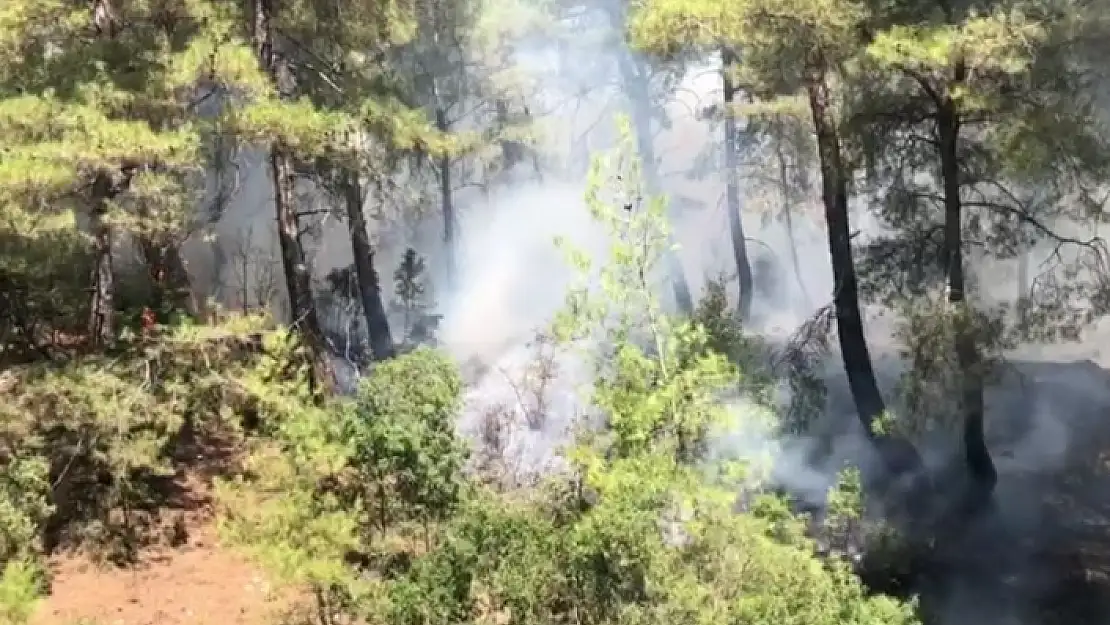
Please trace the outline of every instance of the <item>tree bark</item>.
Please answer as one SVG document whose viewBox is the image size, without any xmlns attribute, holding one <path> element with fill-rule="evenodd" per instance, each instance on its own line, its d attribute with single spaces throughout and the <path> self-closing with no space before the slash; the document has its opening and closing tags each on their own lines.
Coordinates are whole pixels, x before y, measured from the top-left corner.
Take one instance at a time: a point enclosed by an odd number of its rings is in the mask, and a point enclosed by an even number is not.
<svg viewBox="0 0 1110 625">
<path fill-rule="evenodd" d="M 446 262 L 447 281 L 450 288 L 455 285 L 457 278 L 457 245 L 455 228 L 457 221 L 453 199 L 453 195 L 451 171 L 451 157 L 445 153 L 439 159 L 441 206 L 444 227 L 443 234 Z M 439 131 L 445 133 L 450 130 L 445 111 L 441 108 L 436 108 L 436 126 Z"/>
<path fill-rule="evenodd" d="M 311 353 L 313 364 L 312 384 L 315 388 L 326 392 L 334 389 L 337 382 L 327 349 L 312 293 L 311 278 L 304 251 L 299 238 L 300 230 L 294 203 L 295 175 L 292 154 L 276 139 L 270 146 L 269 164 L 275 196 L 275 208 L 282 262 L 292 318 L 291 326 L 300 333 Z M 253 37 L 260 63 L 276 86 L 283 72 L 282 61 L 275 53 L 272 36 L 273 0 L 254 0 Z"/>
<path fill-rule="evenodd" d="M 115 338 L 115 301 L 116 287 L 113 263 L 113 233 L 111 225 L 108 221 L 109 203 L 120 191 L 111 173 L 99 170 L 94 177 L 91 190 L 92 198 L 90 217 L 90 228 L 93 239 L 93 264 L 91 272 L 91 291 L 89 317 L 87 329 L 90 346 L 97 347 L 111 344 Z M 114 37 L 118 30 L 118 20 L 110 3 L 106 0 L 100 0 L 93 3 L 93 22 L 98 35 Z"/>
<path fill-rule="evenodd" d="M 802 271 L 801 262 L 799 256 L 799 247 L 793 219 L 793 205 L 798 193 L 791 184 L 786 156 L 780 142 L 776 147 L 776 156 L 779 167 L 779 185 L 783 201 L 782 213 L 789 249 L 794 276 L 806 310 L 810 309 L 813 301 L 809 294 Z"/>
<path fill-rule="evenodd" d="M 967 301 L 962 251 L 962 204 L 960 192 L 959 149 L 960 117 L 956 105 L 950 95 L 946 95 L 940 105 L 937 117 L 937 129 L 945 207 L 944 236 L 948 302 L 956 316 L 955 348 L 961 381 L 961 407 L 964 412 L 963 445 L 966 465 L 972 481 L 971 505 L 990 497 L 997 480 L 997 473 L 985 440 L 984 373 L 972 322 L 970 306 Z M 957 81 L 960 70 L 957 66 Z"/>
<path fill-rule="evenodd" d="M 734 84 L 731 73 L 736 60 L 733 51 L 727 47 L 723 47 L 721 51 L 723 91 L 725 108 L 724 113 L 724 164 L 726 172 L 726 203 L 732 248 L 738 274 L 739 302 L 738 311 L 742 321 L 750 320 L 753 297 L 753 280 L 751 263 L 747 253 L 745 236 L 741 213 L 741 205 L 738 178 L 738 153 L 736 119 L 734 108 L 735 98 L 738 90 Z"/>
<path fill-rule="evenodd" d="M 1028 320 L 1028 300 L 1031 288 L 1029 273 L 1030 253 L 1028 250 L 1022 250 L 1017 257 L 1017 291 L 1015 301 L 1015 313 L 1017 321 L 1020 327 L 1024 328 Z"/>
<path fill-rule="evenodd" d="M 154 290 L 152 308 L 159 314 L 183 310 L 198 317 L 203 312 L 200 303 L 193 300 L 189 276 L 178 244 L 170 236 L 142 235 L 137 238 L 137 243 L 147 267 L 147 271 Z"/>
<path fill-rule="evenodd" d="M 632 121 L 636 136 L 638 152 L 642 163 L 646 195 L 651 196 L 661 192 L 661 187 L 652 134 L 649 96 L 646 77 L 641 73 L 642 67 L 637 67 L 629 52 L 621 52 L 618 61 L 625 90 L 628 95 Z M 679 255 L 672 249 L 667 249 L 664 260 L 671 283 L 676 306 L 682 314 L 691 315 L 694 310 L 693 298 Z"/>
<path fill-rule="evenodd" d="M 354 260 L 354 265 L 360 298 L 368 331 L 371 351 L 375 359 L 380 361 L 393 357 L 395 353 L 394 345 L 384 304 L 382 300 L 378 275 L 374 267 L 374 251 L 370 241 L 363 205 L 362 188 L 356 172 L 348 170 L 344 172 L 344 192 L 348 221 L 348 227 Z"/>
<path fill-rule="evenodd" d="M 842 158 L 840 140 L 831 109 L 825 60 L 819 54 L 809 61 L 805 85 L 811 110 L 818 148 L 824 210 L 834 282 L 834 301 L 839 343 L 850 390 L 857 409 L 858 416 L 867 436 L 876 442 L 876 448 L 889 470 L 897 476 L 922 468 L 920 456 L 907 444 L 896 443 L 889 434 L 881 432 L 880 426 L 886 407 L 877 383 L 864 331 L 858 293 L 858 282 L 852 254 L 847 185 L 848 181 Z"/>
<path fill-rule="evenodd" d="M 111 226 L 107 221 L 108 213 L 108 203 L 114 195 L 114 183 L 109 173 L 101 172 L 96 175 L 92 189 L 92 206 L 90 223 L 93 239 L 93 251 L 94 255 L 91 279 L 92 288 L 90 304 L 90 313 L 87 331 L 90 344 L 94 346 L 104 346 L 112 343 L 115 337 L 114 318 L 115 294 L 116 288 L 113 264 L 112 247 L 113 234 Z"/>
</svg>

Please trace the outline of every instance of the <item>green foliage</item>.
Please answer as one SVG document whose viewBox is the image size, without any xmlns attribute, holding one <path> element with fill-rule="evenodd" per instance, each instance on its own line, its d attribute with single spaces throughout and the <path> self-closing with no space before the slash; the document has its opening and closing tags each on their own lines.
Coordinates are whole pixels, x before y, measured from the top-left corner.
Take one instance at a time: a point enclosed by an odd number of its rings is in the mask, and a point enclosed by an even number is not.
<svg viewBox="0 0 1110 625">
<path fill-rule="evenodd" d="M 292 332 L 250 317 L 204 326 L 184 320 L 138 332 L 139 311 L 158 302 L 145 274 L 116 266 L 113 298 L 126 326 L 111 349 L 80 350 L 94 254 L 77 223 L 99 208 L 115 239 L 169 255 L 212 216 L 195 214 L 208 143 L 277 144 L 297 170 L 327 184 L 339 171 L 389 194 L 388 175 L 433 158 L 458 187 L 498 148 L 505 163 L 532 149 L 531 120 L 510 119 L 511 77 L 495 68 L 511 56 L 504 36 L 552 28 L 565 5 L 487 7 L 484 2 L 281 2 L 273 18 L 293 74 L 275 79 L 260 68 L 245 5 L 215 0 L 117 2 L 124 28 L 108 37 L 89 9 L 57 0 L 10 0 L 0 16 L 0 367 L 0 621 L 25 622 L 43 590 L 42 550 L 66 539 L 134 555 L 142 518 L 167 495 L 159 489 L 181 466 L 182 442 L 209 427 L 230 434 L 247 459 L 217 482 L 223 533 L 282 581 L 313 591 L 318 621 L 331 624 L 339 614 L 377 625 L 488 623 L 495 625 L 720 623 L 915 624 L 914 604 L 869 594 L 842 557 L 857 543 L 898 554 L 898 538 L 868 517 L 858 471 L 844 472 L 820 528 L 792 513 L 787 501 L 762 491 L 760 459 L 711 452 L 719 434 L 767 435 L 805 432 L 825 400 L 817 364 L 828 350 L 826 309 L 775 359 L 733 319 L 722 284 L 712 283 L 691 319 L 668 316 L 655 297 L 671 252 L 664 197 L 644 198 L 645 181 L 628 120 L 621 120 L 621 148 L 594 161 L 585 203 L 611 239 L 606 258 L 595 259 L 561 242 L 580 277 L 551 326 L 560 348 L 579 348 L 595 369 L 589 400 L 602 427 L 582 432 L 566 452 L 566 471 L 529 488 L 488 488 L 467 471 L 470 452 L 455 430 L 465 389 L 449 357 L 424 346 L 374 366 L 353 397 L 324 397 L 305 383 L 309 360 Z M 908 234 L 926 233 L 938 220 L 936 184 L 916 182 L 936 165 L 931 148 L 905 147 L 904 138 L 929 127 L 948 96 L 968 129 L 960 165 L 969 180 L 968 231 L 1000 249 L 1026 245 L 1033 218 L 1102 215 L 1092 202 L 1065 203 L 1107 172 L 1102 129 L 1063 38 L 1074 3 L 1033 3 L 941 19 L 925 3 L 840 0 L 647 0 L 633 5 L 629 27 L 636 46 L 668 56 L 733 44 L 751 132 L 812 151 L 799 87 L 822 67 L 850 167 L 868 166 L 874 182 L 891 183 L 881 214 Z M 914 373 L 904 390 L 912 411 L 879 424 L 889 430 L 928 430 L 951 390 L 955 336 L 975 333 L 988 370 L 1014 338 L 995 316 L 978 313 L 970 320 L 913 299 L 902 330 Z M 407 344 L 430 342 L 434 322 L 424 259 L 409 249 L 393 277 Z M 496 116 L 496 131 L 451 135 L 430 128 L 424 109 L 469 110 L 472 99 Z M 1045 198 L 1037 210 L 1014 216 L 1021 201 L 999 199 L 1016 182 L 1041 185 Z M 791 404 L 775 407 L 771 385 L 781 373 L 790 381 Z M 1044 305 L 1027 316 L 1036 323 L 1064 318 Z M 476 76 L 471 67 L 482 56 L 501 58 Z M 832 557 L 819 557 L 813 536 L 832 544 Z M 220 98 L 217 115 L 199 112 L 208 97 Z M 811 161 L 798 155 L 797 181 Z"/>
<path fill-rule="evenodd" d="M 981 356 L 978 375 L 989 381 L 996 377 L 1002 365 L 1005 351 L 1016 346 L 1006 332 L 1005 318 L 1000 311 L 982 312 L 977 310 L 972 318 L 965 312 L 956 312 L 944 301 L 934 296 L 915 299 L 905 307 L 896 335 L 902 346 L 901 355 L 909 365 L 899 384 L 900 397 L 904 403 L 904 412 L 890 419 L 887 424 L 889 431 L 916 441 L 935 433 L 959 432 L 962 412 L 959 400 L 966 371 L 962 369 L 952 348 L 959 332 L 967 332 L 976 337 Z"/>
<path fill-rule="evenodd" d="M 0 624 L 21 625 L 30 621 L 43 596 L 45 588 L 44 580 L 45 572 L 35 561 L 28 559 L 18 559 L 5 562 L 0 569 Z"/>
<path fill-rule="evenodd" d="M 28 457 L 12 456 L 25 451 L 11 448 L 11 443 L 6 443 L 2 454 L 7 457 L 4 474 L 0 479 L 0 563 L 6 563 L 37 554 L 41 548 L 41 529 L 53 511 L 50 501 L 49 465 L 44 458 L 34 456 Z"/>
<path fill-rule="evenodd" d="M 640 201 L 639 163 L 632 155 L 631 130 L 626 119 L 619 124 L 624 141 L 621 149 L 594 162 L 586 202 L 593 217 L 609 229 L 611 239 L 608 262 L 592 273 L 589 258 L 562 241 L 571 261 L 584 270 L 583 282 L 567 294 L 568 307 L 558 314 L 553 326 L 555 337 L 564 342 L 587 339 L 606 340 L 612 345 L 596 360 L 598 376 L 594 387 L 593 403 L 606 415 L 612 453 L 620 457 L 666 446 L 681 458 L 691 461 L 703 455 L 706 438 L 712 429 L 727 424 L 729 413 L 716 401 L 722 392 L 737 384 L 738 372 L 727 358 L 709 348 L 709 336 L 702 326 L 665 316 L 655 298 L 651 276 L 669 248 L 664 202 L 659 198 Z M 607 190 L 615 193 L 615 198 L 604 197 Z M 590 281 L 596 281 L 599 289 L 590 289 Z M 606 184 L 607 176 L 617 185 Z"/>
<path fill-rule="evenodd" d="M 390 586 L 383 622 L 393 624 L 424 622 L 498 622 L 511 613 L 523 622 L 541 622 L 549 618 L 551 609 L 546 600 L 561 583 L 562 573 L 554 556 L 557 552 L 559 536 L 552 521 L 539 514 L 533 508 L 485 494 L 467 502 L 444 531 L 442 540 L 436 550 L 416 562 L 410 572 Z"/>
<path fill-rule="evenodd" d="M 427 348 L 420 348 L 401 357 L 381 364 L 361 386 L 351 412 L 345 419 L 345 437 L 354 447 L 352 463 L 363 479 L 382 531 L 399 521 L 418 520 L 424 523 L 439 521 L 449 516 L 463 491 L 461 472 L 468 456 L 467 447 L 456 437 L 454 420 L 461 407 L 462 382 L 454 365 L 442 355 Z"/>
<path fill-rule="evenodd" d="M 233 544 L 240 545 L 256 558 L 278 582 L 309 586 L 318 591 L 321 602 L 334 598 L 333 588 L 348 589 L 356 587 L 358 579 L 344 562 L 344 556 L 359 547 L 360 509 L 346 506 L 345 498 L 333 488 L 323 488 L 324 484 L 340 475 L 354 452 L 354 445 L 345 439 L 339 406 L 315 404 L 302 376 L 290 373 L 289 366 L 307 366 L 296 356 L 295 343 L 287 332 L 275 332 L 263 338 L 268 355 L 244 374 L 240 384 L 256 401 L 260 419 L 268 436 L 255 439 L 244 467 L 244 475 L 216 481 L 217 499 L 225 509 L 220 523 L 223 535 Z"/>
<path fill-rule="evenodd" d="M 752 476 L 734 463 L 710 459 L 703 451 L 709 432 L 729 420 L 721 395 L 737 388 L 737 368 L 710 345 L 741 345 L 723 324 L 711 338 L 702 326 L 660 315 L 646 275 L 667 244 L 659 209 L 607 207 L 597 187 L 590 208 L 612 228 L 612 259 L 590 275 L 599 289 L 586 282 L 569 294 L 568 309 L 554 323 L 562 341 L 595 339 L 588 351 L 600 371 L 591 398 L 608 423 L 604 431 L 583 434 L 568 453 L 570 473 L 550 477 L 528 490 L 489 490 L 462 473 L 467 451 L 454 432 L 462 383 L 449 360 L 425 347 L 376 366 L 354 399 L 315 404 L 301 387 L 272 382 L 278 360 L 245 377 L 244 386 L 256 394 L 269 435 L 257 441 L 247 477 L 220 485 L 226 533 L 287 580 L 313 588 L 322 621 L 339 612 L 374 623 L 606 623 L 740 622 L 763 623 L 915 623 L 912 606 L 868 594 L 842 563 L 819 560 L 801 522 L 774 497 L 754 513 L 735 513 L 736 492 L 753 488 Z M 620 180 L 628 181 L 635 163 L 627 163 Z M 715 318 L 709 301 L 705 318 Z"/>
<path fill-rule="evenodd" d="M 436 550 L 421 558 L 386 594 L 390 623 L 432 622 L 549 623 L 570 619 L 580 623 L 669 623 L 673 622 L 914 623 L 912 607 L 884 598 L 870 598 L 842 564 L 822 565 L 787 510 L 773 520 L 766 516 L 734 513 L 731 504 L 738 484 L 730 471 L 714 472 L 712 481 L 693 463 L 698 455 L 680 453 L 684 439 L 724 417 L 714 392 L 734 380 L 735 370 L 707 348 L 704 329 L 655 316 L 644 276 L 661 247 L 661 214 L 634 210 L 627 217 L 592 197 L 591 209 L 613 228 L 612 264 L 598 269 L 601 296 L 582 286 L 568 297 L 571 309 L 559 317 L 557 328 L 563 338 L 596 337 L 596 322 L 606 321 L 611 344 L 595 356 L 609 362 L 594 388 L 594 405 L 607 416 L 608 427 L 598 438 L 586 436 L 572 453 L 575 480 L 554 477 L 540 496 L 509 498 L 483 494 L 459 511 Z M 649 354 L 629 341 L 644 324 L 658 351 Z M 628 242 L 657 241 L 654 252 L 645 252 Z M 781 532 L 792 526 L 788 541 Z M 631 178 L 623 169 L 620 181 Z"/>
<path fill-rule="evenodd" d="M 499 623 L 549 623 L 572 617 L 582 623 L 666 623 L 675 622 L 912 623 L 908 610 L 885 598 L 867 598 L 861 586 L 842 568 L 827 569 L 798 545 L 784 544 L 772 536 L 772 523 L 752 515 L 709 514 L 688 526 L 685 546 L 667 545 L 654 514 L 645 514 L 637 498 L 606 497 L 570 526 L 553 526 L 534 506 L 487 503 L 468 509 L 442 548 L 420 562 L 398 590 L 389 623 L 448 622 L 458 619 Z"/>
<path fill-rule="evenodd" d="M 689 46 L 705 48 L 726 42 L 734 47 L 740 63 L 736 69 L 738 82 L 753 94 L 763 97 L 793 96 L 801 86 L 808 63 L 814 60 L 817 52 L 832 66 L 856 53 L 859 29 L 868 14 L 866 4 L 852 0 L 747 0 L 743 2 L 723 2 L 719 0 L 650 0 L 639 4 L 630 25 L 632 39 L 640 49 L 652 52 L 670 52 Z"/>
<path fill-rule="evenodd" d="M 42 531 L 53 510 L 50 500 L 49 466 L 45 458 L 35 455 L 26 456 L 27 450 L 15 447 L 21 440 L 5 440 L 8 436 L 0 436 L 0 460 L 4 470 L 0 475 L 0 623 L 18 625 L 28 621 L 46 590 L 46 573 L 38 558 L 42 552 Z"/>
<path fill-rule="evenodd" d="M 411 548 L 411 538 L 418 532 L 430 548 L 435 526 L 450 515 L 465 490 L 461 472 L 467 450 L 454 433 L 454 418 L 459 407 L 461 382 L 451 363 L 435 352 L 421 348 L 379 365 L 353 400 L 335 400 L 317 406 L 301 382 L 273 383 L 273 371 L 292 356 L 287 336 L 272 335 L 273 359 L 248 375 L 247 387 L 254 390 L 270 435 L 255 442 L 245 477 L 220 483 L 218 490 L 224 509 L 224 535 L 250 552 L 283 582 L 306 585 L 315 591 L 321 613 L 362 602 L 373 590 L 349 563 L 351 554 L 363 554 L 368 558 L 387 558 Z"/>
<path fill-rule="evenodd" d="M 111 556 L 129 557 L 144 537 L 135 535 L 137 518 L 131 513 L 158 499 L 157 480 L 172 474 L 173 443 L 185 429 L 202 429 L 234 406 L 234 395 L 227 390 L 228 382 L 252 355 L 237 339 L 244 328 L 256 327 L 262 321 L 249 319 L 222 328 L 183 326 L 164 329 L 164 335 L 121 345 L 114 355 L 88 355 L 65 362 L 35 364 L 10 372 L 0 399 L 0 453 L 9 471 L 6 493 L 22 493 L 19 500 L 8 497 L 3 505 L 25 516 L 14 539 L 32 545 L 36 544 L 26 532 L 41 532 L 46 516 L 65 531 L 55 538 L 90 547 L 109 547 Z M 47 494 L 56 510 L 45 507 Z"/>
</svg>

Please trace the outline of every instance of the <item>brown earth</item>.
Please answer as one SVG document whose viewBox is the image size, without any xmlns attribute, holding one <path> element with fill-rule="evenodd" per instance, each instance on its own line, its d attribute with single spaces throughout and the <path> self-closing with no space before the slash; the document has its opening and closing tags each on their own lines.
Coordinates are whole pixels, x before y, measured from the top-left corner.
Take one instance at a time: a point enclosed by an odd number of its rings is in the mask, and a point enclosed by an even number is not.
<svg viewBox="0 0 1110 625">
<path fill-rule="evenodd" d="M 281 614 L 287 611 L 291 604 L 272 588 L 263 575 L 244 556 L 220 544 L 216 531 L 211 490 L 213 477 L 233 472 L 239 458 L 233 441 L 217 438 L 183 444 L 178 454 L 178 472 L 168 487 L 167 504 L 150 515 L 158 519 L 154 532 L 169 537 L 143 548 L 134 563 L 121 567 L 75 552 L 53 554 L 49 562 L 53 573 L 50 596 L 43 601 L 30 625 L 267 625 L 282 622 Z"/>
<path fill-rule="evenodd" d="M 241 557 L 218 545 L 211 527 L 192 528 L 190 544 L 178 549 L 161 548 L 144 555 L 140 563 L 126 568 L 98 567 L 82 556 L 59 556 L 51 562 L 54 575 L 52 593 L 32 620 L 30 625 L 74 625 L 78 624 L 115 625 L 259 625 L 277 623 L 283 604 L 276 599 L 263 576 Z"/>
</svg>

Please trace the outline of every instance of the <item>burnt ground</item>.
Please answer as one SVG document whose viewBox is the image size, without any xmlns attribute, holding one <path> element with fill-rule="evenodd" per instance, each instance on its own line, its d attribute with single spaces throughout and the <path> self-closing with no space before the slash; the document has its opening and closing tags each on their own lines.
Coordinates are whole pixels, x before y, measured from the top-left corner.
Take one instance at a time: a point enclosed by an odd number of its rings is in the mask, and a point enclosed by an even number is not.
<svg viewBox="0 0 1110 625">
<path fill-rule="evenodd" d="M 1101 624 L 1110 619 L 1110 371 L 1091 359 L 1098 352 L 1090 352 L 1085 359 L 1054 361 L 1039 359 L 1012 360 L 1001 380 L 988 393 L 988 441 L 1000 475 L 992 506 L 975 520 L 946 530 L 913 582 L 911 592 L 920 594 L 928 620 L 939 625 L 1024 625 L 1038 623 Z M 882 386 L 892 390 L 900 368 L 892 357 L 875 359 Z M 836 386 L 829 395 L 833 414 L 842 414 L 851 405 L 845 389 Z M 859 454 L 858 433 L 840 438 L 847 441 L 839 456 Z M 854 413 L 845 420 L 854 425 Z"/>
</svg>

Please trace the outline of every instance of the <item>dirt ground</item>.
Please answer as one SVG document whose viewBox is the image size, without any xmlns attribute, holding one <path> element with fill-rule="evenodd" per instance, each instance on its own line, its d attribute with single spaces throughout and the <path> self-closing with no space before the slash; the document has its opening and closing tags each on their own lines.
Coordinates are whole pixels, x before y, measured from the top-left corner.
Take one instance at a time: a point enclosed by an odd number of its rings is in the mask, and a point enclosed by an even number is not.
<svg viewBox="0 0 1110 625">
<path fill-rule="evenodd" d="M 178 472 L 167 489 L 173 493 L 165 507 L 157 511 L 163 526 L 172 526 L 174 538 L 141 549 L 136 563 L 121 567 L 110 564 L 97 565 L 88 557 L 74 553 L 57 553 L 49 559 L 53 573 L 51 595 L 42 602 L 30 625 L 271 625 L 279 623 L 290 602 L 281 599 L 257 568 L 233 550 L 220 545 L 215 526 L 211 492 L 214 475 L 226 475 L 238 461 L 234 442 L 208 438 L 203 442 L 186 443 L 178 452 Z"/>
<path fill-rule="evenodd" d="M 211 527 L 193 529 L 190 544 L 176 549 L 165 548 L 145 555 L 139 565 L 125 568 L 95 566 L 81 556 L 56 557 L 51 564 L 55 575 L 51 596 L 41 605 L 32 625 L 258 625 L 276 624 L 281 607 L 263 576 L 242 558 L 217 544 Z"/>
</svg>

